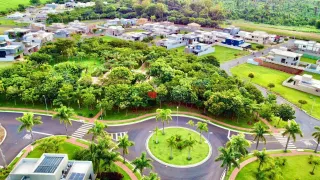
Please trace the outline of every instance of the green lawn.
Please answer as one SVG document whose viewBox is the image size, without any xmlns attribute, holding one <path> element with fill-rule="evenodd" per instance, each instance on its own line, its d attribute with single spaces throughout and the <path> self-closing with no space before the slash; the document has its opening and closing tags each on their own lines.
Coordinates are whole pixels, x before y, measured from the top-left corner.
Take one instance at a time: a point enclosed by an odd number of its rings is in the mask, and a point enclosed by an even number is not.
<svg viewBox="0 0 320 180">
<path fill-rule="evenodd" d="M 0 0 L 0 11 L 4 11 L 8 8 L 14 8 L 14 9 L 18 7 L 19 4 L 30 5 L 30 1 L 28 0 L 9 0 L 11 1 L 5 0 Z M 41 3 L 43 3 L 47 2 L 47 0 L 40 0 Z"/>
<path fill-rule="evenodd" d="M 106 36 L 101 36 L 101 38 L 107 41 L 110 41 L 118 39 L 118 38 L 110 36 L 104 35 Z"/>
<path fill-rule="evenodd" d="M 130 176 L 121 168 L 115 165 L 112 165 L 111 168 L 111 172 L 116 172 L 120 173 L 124 176 L 122 180 L 131 180 Z"/>
<path fill-rule="evenodd" d="M 271 90 L 273 91 L 285 98 L 292 103 L 299 105 L 298 101 L 302 99 L 306 100 L 309 103 L 305 105 L 302 108 L 310 114 L 311 112 L 313 102 L 310 98 L 311 95 L 300 91 L 283 86 L 282 87 L 282 82 L 289 78 L 289 77 L 293 75 L 284 72 L 271 69 L 260 66 L 257 66 L 249 64 L 243 64 L 238 66 L 231 69 L 231 72 L 235 75 L 239 76 L 239 77 L 248 81 L 249 81 L 248 74 L 252 72 L 255 76 L 252 81 L 252 82 L 265 87 L 270 83 L 274 83 L 276 87 Z M 312 114 L 314 116 L 317 118 L 320 118 L 320 110 L 319 112 L 320 104 L 320 97 L 315 97 L 316 101 L 316 103 L 314 103 L 314 108 Z"/>
<path fill-rule="evenodd" d="M 309 58 L 308 57 L 302 56 L 301 59 L 302 63 L 303 62 L 309 63 L 316 64 L 316 62 L 317 60 Z"/>
<path fill-rule="evenodd" d="M 0 62 L 0 69 L 3 68 L 11 66 L 13 63 L 14 62 Z"/>
<path fill-rule="evenodd" d="M 224 63 L 224 62 L 238 58 L 250 54 L 248 51 L 242 51 L 230 48 L 219 46 L 214 46 L 215 48 L 215 52 L 207 55 L 213 55 L 217 58 L 220 63 Z"/>
<path fill-rule="evenodd" d="M 88 73 L 91 74 L 96 68 L 101 67 L 102 67 L 102 64 L 100 60 L 92 58 L 83 58 L 82 60 L 78 58 L 74 58 L 68 61 L 73 61 L 77 64 L 79 64 L 84 67 L 88 67 Z"/>
<path fill-rule="evenodd" d="M 296 180 L 300 179 L 303 180 L 311 180 L 320 179 L 320 174 L 319 167 L 317 167 L 315 171 L 315 175 L 311 175 L 309 171 L 312 171 L 313 165 L 308 164 L 308 156 L 293 156 L 291 157 L 285 157 L 283 158 L 287 159 L 287 164 L 286 166 L 282 168 L 282 173 L 283 179 L 287 179 Z M 258 162 L 256 161 L 254 162 L 249 164 L 244 167 L 239 173 L 236 178 L 236 180 L 256 180 L 255 174 L 257 173 Z"/>
<path fill-rule="evenodd" d="M 82 148 L 73 144 L 66 142 L 65 142 L 61 145 L 60 149 L 61 148 L 59 152 L 59 153 L 64 154 L 68 154 L 68 158 L 72 160 L 73 159 L 75 154 L 78 150 L 82 149 Z M 37 158 L 42 157 L 40 156 L 44 153 L 37 147 L 35 147 L 33 151 L 28 154 L 27 158 Z M 37 142 L 40 143 L 40 142 L 41 141 Z"/>
<path fill-rule="evenodd" d="M 167 139 L 172 136 L 177 135 L 177 134 L 182 136 L 182 140 L 185 140 L 189 138 L 189 136 L 198 141 L 199 141 L 199 134 L 189 130 L 181 128 L 166 128 L 165 131 L 165 135 L 163 135 L 159 131 L 158 135 L 158 139 L 159 143 L 157 145 L 155 142 L 156 138 L 155 134 L 153 134 L 148 143 L 150 150 L 154 156 L 163 161 L 167 163 L 178 165 L 187 165 L 194 164 L 200 162 L 206 158 L 209 152 L 209 147 L 207 143 L 203 141 L 202 143 L 196 142 L 192 150 L 191 151 L 191 155 L 192 159 L 191 160 L 187 160 L 188 154 L 188 148 L 185 148 L 181 150 L 176 149 L 178 148 L 173 148 L 173 159 L 171 160 L 169 159 L 170 153 L 170 149 L 168 146 Z"/>
</svg>

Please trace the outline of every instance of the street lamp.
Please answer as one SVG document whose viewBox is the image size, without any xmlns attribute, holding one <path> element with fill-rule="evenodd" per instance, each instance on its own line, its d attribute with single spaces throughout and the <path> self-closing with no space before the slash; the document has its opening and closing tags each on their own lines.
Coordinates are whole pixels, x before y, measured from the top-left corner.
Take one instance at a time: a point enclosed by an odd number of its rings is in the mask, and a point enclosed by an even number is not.
<svg viewBox="0 0 320 180">
<path fill-rule="evenodd" d="M 46 109 L 48 115 L 48 109 L 46 99 L 45 95 L 43 95 L 43 97 L 45 101 Z"/>
<path fill-rule="evenodd" d="M 177 106 L 177 126 L 178 124 L 178 117 L 179 119 L 178 110 L 179 106 Z"/>
</svg>

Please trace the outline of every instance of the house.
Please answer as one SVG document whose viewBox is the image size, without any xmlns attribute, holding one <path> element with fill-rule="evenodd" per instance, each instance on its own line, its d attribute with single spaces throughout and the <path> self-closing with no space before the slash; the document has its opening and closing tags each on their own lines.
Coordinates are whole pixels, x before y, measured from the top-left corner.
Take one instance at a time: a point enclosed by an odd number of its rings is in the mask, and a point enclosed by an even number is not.
<svg viewBox="0 0 320 180">
<path fill-rule="evenodd" d="M 201 25 L 196 23 L 191 23 L 187 24 L 188 29 L 195 31 L 193 30 L 199 30 L 201 27 Z"/>
<path fill-rule="evenodd" d="M 200 43 L 196 43 L 188 45 L 185 48 L 185 52 L 188 53 L 192 53 L 198 56 L 204 55 L 206 54 L 213 53 L 215 50 L 215 48 L 211 45 Z"/>
<path fill-rule="evenodd" d="M 233 36 L 235 36 L 240 30 L 240 28 L 239 27 L 231 26 L 230 27 L 223 29 L 223 32 L 227 33 Z"/>
<path fill-rule="evenodd" d="M 31 42 L 31 43 L 39 45 L 39 47 L 40 47 L 46 43 L 49 42 L 53 41 L 53 33 L 49 32 L 42 31 L 38 31 L 38 32 L 29 33 L 23 36 L 23 41 L 26 42 Z"/>
<path fill-rule="evenodd" d="M 3 61 L 13 61 L 19 58 L 23 57 L 23 49 L 22 45 L 12 45 L 10 42 L 2 41 L 0 43 L 0 62 Z"/>
<path fill-rule="evenodd" d="M 62 179 L 75 180 L 94 180 L 93 166 L 91 161 L 79 161 L 69 160 L 67 154 L 51 154 L 45 153 L 39 158 L 23 158 L 16 166 L 11 172 L 8 177 L 9 180 L 38 180 L 42 179 L 51 180 L 58 180 Z"/>
<path fill-rule="evenodd" d="M 148 22 L 148 19 L 144 18 L 138 18 L 140 19 L 136 20 L 136 24 L 138 25 L 142 25 Z"/>
<path fill-rule="evenodd" d="M 200 38 L 199 36 L 198 36 L 194 33 L 187 33 L 189 34 L 185 34 L 183 38 L 183 39 L 186 43 L 186 45 L 189 45 L 199 42 Z"/>
<path fill-rule="evenodd" d="M 16 40 L 14 39 L 10 39 L 8 35 L 0 35 L 0 42 L 5 41 L 6 42 L 10 42 L 8 43 L 13 42 Z"/>
<path fill-rule="evenodd" d="M 162 36 L 167 37 L 167 36 L 172 34 L 176 34 L 180 32 L 180 28 L 176 26 L 172 25 L 167 26 L 163 25 L 160 23 L 145 23 L 147 24 L 143 24 L 142 27 L 143 29 L 153 33 L 154 35 L 158 36 Z"/>
<path fill-rule="evenodd" d="M 263 45 L 266 44 L 270 43 L 269 34 L 265 33 L 267 32 L 259 31 L 255 31 L 251 33 L 249 32 L 243 31 L 239 31 L 237 35 L 235 36 L 238 37 L 239 37 L 243 39 L 247 42 L 255 43 Z"/>
<path fill-rule="evenodd" d="M 319 54 L 320 52 L 320 43 L 318 43 L 315 41 L 307 41 L 299 40 L 295 40 L 294 43 L 293 49 L 296 50 L 305 52 L 310 53 Z"/>
<path fill-rule="evenodd" d="M 30 28 L 32 32 L 43 31 L 47 30 L 46 29 L 46 25 L 45 24 L 37 23 L 31 23 L 29 28 Z"/>
<path fill-rule="evenodd" d="M 301 91 L 318 96 L 320 96 L 320 81 L 315 79 L 313 79 L 312 75 L 305 74 L 303 75 L 296 75 L 283 82 L 283 85 Z"/>
<path fill-rule="evenodd" d="M 19 12 L 15 12 L 14 14 L 7 15 L 6 17 L 7 19 L 16 20 L 23 19 L 21 18 L 25 17 L 25 14 L 23 14 Z"/>
<path fill-rule="evenodd" d="M 66 38 L 71 36 L 71 32 L 70 34 L 69 31 L 66 29 L 60 29 L 54 32 L 54 38 Z"/>
<path fill-rule="evenodd" d="M 40 13 L 35 16 L 35 21 L 38 22 L 45 22 L 48 17 L 47 13 Z"/>
<path fill-rule="evenodd" d="M 148 37 L 152 37 L 152 33 L 148 32 L 129 32 L 125 33 L 118 37 L 125 40 L 139 41 L 143 41 L 142 40 Z"/>
<path fill-rule="evenodd" d="M 106 34 L 114 36 L 118 36 L 122 35 L 125 31 L 125 29 L 121 26 L 111 26 L 106 29 Z"/>
<path fill-rule="evenodd" d="M 72 1 L 70 2 L 66 2 L 65 5 L 66 8 L 74 8 L 76 5 L 76 3 Z"/>
<path fill-rule="evenodd" d="M 35 13 L 37 10 L 38 9 L 34 6 L 30 6 L 26 8 L 26 12 L 29 13 Z"/>
<path fill-rule="evenodd" d="M 121 18 L 120 21 L 121 25 L 128 26 L 132 26 L 136 25 L 137 21 L 137 19 L 136 18 L 128 19 Z"/>
<path fill-rule="evenodd" d="M 119 18 L 114 18 L 116 19 L 107 20 L 106 24 L 104 25 L 107 26 L 117 26 L 121 25 L 121 22 Z"/>
<path fill-rule="evenodd" d="M 56 32 L 57 30 L 66 28 L 66 25 L 62 23 L 52 23 L 52 25 L 48 26 L 47 29 L 49 32 Z"/>
<path fill-rule="evenodd" d="M 286 64 L 284 65 L 298 66 L 300 62 L 300 58 L 301 58 L 303 54 L 301 54 L 293 52 L 287 51 L 286 49 L 282 48 L 280 49 L 271 49 L 268 56 L 266 57 L 270 60 L 279 63 Z"/>
<path fill-rule="evenodd" d="M 71 28 L 78 29 L 77 33 L 78 32 L 80 33 L 84 33 L 86 34 L 90 32 L 88 26 L 84 23 L 81 22 L 77 20 L 74 21 L 69 23 L 68 22 L 67 28 Z"/>
<path fill-rule="evenodd" d="M 201 41 L 205 43 L 210 44 L 214 43 L 218 41 L 218 39 L 215 33 L 213 33 L 214 31 L 212 32 L 205 32 L 203 33 Z"/>
<path fill-rule="evenodd" d="M 166 49 L 170 49 L 179 47 L 184 46 L 186 45 L 186 41 L 184 41 L 183 35 L 179 34 L 173 34 L 171 35 L 170 35 L 165 39 L 158 41 L 157 44 L 158 46 L 162 46 L 166 48 Z"/>
<path fill-rule="evenodd" d="M 244 48 L 250 48 L 251 46 L 252 45 L 248 43 L 244 43 L 246 42 L 242 39 L 240 38 L 226 38 L 225 41 L 224 41 L 221 43 L 226 45 L 233 46 Z"/>
<path fill-rule="evenodd" d="M 24 35 L 30 33 L 31 31 L 30 29 L 14 28 L 12 29 L 6 30 L 4 33 L 4 34 L 9 36 L 10 39 L 16 39 L 17 41 L 21 40 Z"/>
</svg>

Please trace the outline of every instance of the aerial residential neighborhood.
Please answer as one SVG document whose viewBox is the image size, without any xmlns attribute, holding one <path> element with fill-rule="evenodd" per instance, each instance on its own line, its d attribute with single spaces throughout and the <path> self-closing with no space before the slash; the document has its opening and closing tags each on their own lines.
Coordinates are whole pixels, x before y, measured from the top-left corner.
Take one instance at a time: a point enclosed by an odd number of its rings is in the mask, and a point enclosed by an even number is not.
<svg viewBox="0 0 320 180">
<path fill-rule="evenodd" d="M 171 0 L 167 1 L 85 0 L 14 0 L 8 1 L 0 0 L 0 179 L 13 180 L 198 180 L 313 180 L 320 179 L 320 25 L 320 4 L 314 0 L 271 1 L 199 0 L 187 1 Z"/>
</svg>

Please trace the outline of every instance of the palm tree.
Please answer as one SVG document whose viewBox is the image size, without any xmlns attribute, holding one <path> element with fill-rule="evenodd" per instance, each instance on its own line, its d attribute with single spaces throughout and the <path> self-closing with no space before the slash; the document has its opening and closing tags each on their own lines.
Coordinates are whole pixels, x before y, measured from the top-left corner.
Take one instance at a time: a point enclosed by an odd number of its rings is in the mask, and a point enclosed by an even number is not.
<svg viewBox="0 0 320 180">
<path fill-rule="evenodd" d="M 92 134 L 92 142 L 98 137 L 104 137 L 108 134 L 107 133 L 105 130 L 107 127 L 107 125 L 98 121 L 95 121 L 95 122 L 94 126 L 90 129 L 88 130 L 87 134 Z"/>
<path fill-rule="evenodd" d="M 226 143 L 226 147 L 229 148 L 233 149 L 233 151 L 238 152 L 243 156 L 245 156 L 249 153 L 248 152 L 247 148 L 251 146 L 251 142 L 245 139 L 245 135 L 242 133 L 237 134 L 239 135 L 233 135 L 230 140 Z"/>
<path fill-rule="evenodd" d="M 185 147 L 187 147 L 189 152 L 188 153 L 188 158 L 186 159 L 191 160 L 191 149 L 192 149 L 194 145 L 197 141 L 191 138 L 193 137 L 189 136 L 189 139 L 185 140 L 184 143 Z"/>
<path fill-rule="evenodd" d="M 194 127 L 195 125 L 193 120 L 189 120 L 187 123 L 190 127 Z"/>
<path fill-rule="evenodd" d="M 110 171 L 112 164 L 114 164 L 115 161 L 117 161 L 119 154 L 119 152 L 108 151 L 104 151 L 106 152 L 104 153 L 102 158 L 102 162 L 101 166 L 103 167 L 107 167 L 105 169 Z"/>
<path fill-rule="evenodd" d="M 219 149 L 217 149 L 221 152 L 220 155 L 214 160 L 217 161 L 222 161 L 221 167 L 227 166 L 226 167 L 226 171 L 227 173 L 232 164 L 238 168 L 241 166 L 237 160 L 241 155 L 239 154 L 241 153 L 235 152 L 230 148 L 219 147 Z"/>
<path fill-rule="evenodd" d="M 317 153 L 317 150 L 320 143 L 320 127 L 319 126 L 315 126 L 314 129 L 317 131 L 313 133 L 312 136 L 316 139 L 317 143 L 316 148 L 314 152 Z"/>
<path fill-rule="evenodd" d="M 163 135 L 165 134 L 164 129 L 164 123 L 166 122 L 168 125 L 169 121 L 173 120 L 172 119 L 171 114 L 171 110 L 169 109 L 157 109 L 156 111 L 157 115 L 156 116 L 156 120 L 161 119 L 161 120 L 163 124 Z"/>
<path fill-rule="evenodd" d="M 318 159 L 314 160 L 312 162 L 313 166 L 314 164 L 313 170 L 310 172 L 313 176 L 314 174 L 314 173 L 316 166 L 319 166 L 320 164 L 320 160 Z"/>
<path fill-rule="evenodd" d="M 171 137 L 167 139 L 168 145 L 169 148 L 170 146 L 170 159 L 173 159 L 173 157 L 172 153 L 173 149 L 176 145 L 176 138 L 173 136 L 171 136 Z"/>
<path fill-rule="evenodd" d="M 200 140 L 199 143 L 203 143 L 202 142 L 201 136 L 202 138 L 202 133 L 203 131 L 208 132 L 208 128 L 207 123 L 202 122 L 198 122 L 196 125 L 196 126 L 199 131 L 200 136 Z"/>
<path fill-rule="evenodd" d="M 135 160 L 132 161 L 132 164 L 135 165 L 134 171 L 135 173 L 138 169 L 140 172 L 142 176 L 143 174 L 143 170 L 146 168 L 152 169 L 154 167 L 151 164 L 152 160 L 148 158 L 146 158 L 146 154 L 147 153 L 143 152 L 140 157 L 135 159 Z"/>
<path fill-rule="evenodd" d="M 257 141 L 256 148 L 257 150 L 258 148 L 258 146 L 261 139 L 264 143 L 265 145 L 266 143 L 266 137 L 265 139 L 264 134 L 268 134 L 267 133 L 269 134 L 269 132 L 266 127 L 267 126 L 265 126 L 260 122 L 256 123 L 255 123 L 252 131 L 250 132 L 253 133 L 254 137 L 254 141 Z"/>
<path fill-rule="evenodd" d="M 145 176 L 141 179 L 144 180 L 160 180 L 160 178 L 157 173 L 150 172 L 149 176 Z"/>
<path fill-rule="evenodd" d="M 285 153 L 287 150 L 288 144 L 290 140 L 290 137 L 292 137 L 295 143 L 296 139 L 296 134 L 299 134 L 302 138 L 303 136 L 302 132 L 299 125 L 299 123 L 298 125 L 295 121 L 291 121 L 293 122 L 287 124 L 285 128 L 285 130 L 282 134 L 283 136 L 288 135 L 287 144 L 286 142 Z"/>
<path fill-rule="evenodd" d="M 157 126 L 153 131 L 155 132 L 156 138 L 156 144 L 160 143 L 158 141 L 158 136 L 159 128 Z"/>
<path fill-rule="evenodd" d="M 267 154 L 265 149 L 261 150 L 263 151 L 259 151 L 255 150 L 253 154 L 257 159 L 259 163 L 258 170 L 259 173 L 260 171 L 262 166 L 267 163 L 269 159 L 269 155 Z"/>
<path fill-rule="evenodd" d="M 125 154 L 128 154 L 129 152 L 129 147 L 134 146 L 134 142 L 129 140 L 129 139 L 128 135 L 123 136 L 122 138 L 120 138 L 118 146 L 120 148 L 122 148 L 123 160 L 124 164 L 125 162 Z"/>
<path fill-rule="evenodd" d="M 60 124 L 64 123 L 63 124 L 65 125 L 66 134 L 68 137 L 68 132 L 67 127 L 68 125 L 72 126 L 72 121 L 70 119 L 75 113 L 73 109 L 71 108 L 69 108 L 65 106 L 61 105 L 61 107 L 57 109 L 55 109 L 56 112 L 58 112 L 51 117 L 54 119 L 58 119 L 60 120 Z"/>
<path fill-rule="evenodd" d="M 24 113 L 22 117 L 19 117 L 15 119 L 19 121 L 22 123 L 18 128 L 18 132 L 20 132 L 25 129 L 25 130 L 30 131 L 32 140 L 33 143 L 34 139 L 32 130 L 35 125 L 39 125 L 42 124 L 41 118 L 40 116 L 36 117 L 35 118 L 33 113 Z"/>
</svg>

